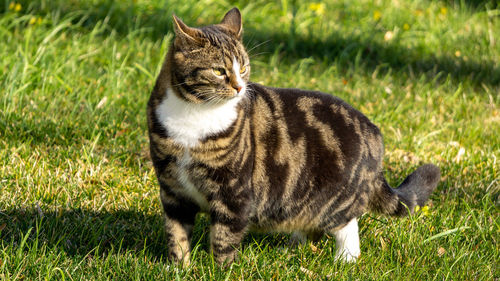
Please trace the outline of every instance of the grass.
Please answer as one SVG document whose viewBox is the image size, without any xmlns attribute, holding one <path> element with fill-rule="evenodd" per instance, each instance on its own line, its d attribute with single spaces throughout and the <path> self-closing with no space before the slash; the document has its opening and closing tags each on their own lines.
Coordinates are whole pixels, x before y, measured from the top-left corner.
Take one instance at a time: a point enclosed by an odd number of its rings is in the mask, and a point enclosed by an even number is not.
<svg viewBox="0 0 500 281">
<path fill-rule="evenodd" d="M 380 0 L 326 1 L 321 4 L 299 0 L 291 1 L 181 1 L 41 0 L 16 2 L 1 0 L 0 5 L 0 186 L 0 280 L 48 280 L 241 279 L 476 280 L 500 279 L 499 219 L 500 93 L 500 11 L 495 1 L 398 1 Z M 243 12 L 246 46 L 252 50 L 252 80 L 271 86 L 308 88 L 335 94 L 361 110 L 380 127 L 385 137 L 387 177 L 394 186 L 421 163 L 431 162 L 441 166 L 443 178 L 427 207 L 408 218 L 399 219 L 367 214 L 360 221 L 362 255 L 357 264 L 344 264 L 334 261 L 335 243 L 332 237 L 324 237 L 319 243 L 289 248 L 286 234 L 249 234 L 243 243 L 239 261 L 225 271 L 217 267 L 208 253 L 208 217 L 201 215 L 195 228 L 193 265 L 184 270 L 167 262 L 157 184 L 147 152 L 146 102 L 172 37 L 171 16 L 173 11 L 191 25 L 216 23 L 231 6 L 238 6 Z"/>
</svg>

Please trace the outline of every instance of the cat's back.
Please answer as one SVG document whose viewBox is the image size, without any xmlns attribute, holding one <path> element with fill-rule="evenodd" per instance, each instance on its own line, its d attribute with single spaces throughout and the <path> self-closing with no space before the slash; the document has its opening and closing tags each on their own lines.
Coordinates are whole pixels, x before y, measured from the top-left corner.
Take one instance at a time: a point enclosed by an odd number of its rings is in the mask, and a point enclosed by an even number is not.
<svg viewBox="0 0 500 281">
<path fill-rule="evenodd" d="M 309 141 L 318 140 L 318 146 L 324 146 L 331 147 L 335 143 L 342 144 L 344 150 L 349 150 L 349 143 L 364 145 L 363 142 L 370 142 L 368 149 L 373 150 L 381 149 L 383 145 L 380 130 L 366 116 L 338 97 L 321 92 L 291 88 L 276 88 L 264 86 L 256 83 L 249 83 L 249 89 L 253 106 L 252 111 L 253 117 L 266 124 L 265 129 L 274 130 L 271 123 L 275 122 L 277 130 L 285 128 L 291 139 L 295 140 L 304 135 L 309 135 Z"/>
</svg>

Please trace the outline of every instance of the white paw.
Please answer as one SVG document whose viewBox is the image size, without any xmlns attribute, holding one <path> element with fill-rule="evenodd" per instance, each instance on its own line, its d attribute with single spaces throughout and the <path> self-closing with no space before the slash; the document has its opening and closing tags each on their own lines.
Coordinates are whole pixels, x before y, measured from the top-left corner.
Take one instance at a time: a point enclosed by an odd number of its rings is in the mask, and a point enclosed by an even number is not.
<svg viewBox="0 0 500 281">
<path fill-rule="evenodd" d="M 336 240 L 336 246 L 337 248 L 335 257 L 337 260 L 341 260 L 345 262 L 355 262 L 360 255 L 360 245 L 359 241 L 358 230 L 357 219 L 352 219 L 348 224 L 334 233 Z"/>
<path fill-rule="evenodd" d="M 335 260 L 339 260 L 340 261 L 349 263 L 354 262 L 359 258 L 360 254 L 360 252 L 350 252 L 346 249 L 341 250 L 343 251 L 337 251 L 335 256 Z"/>
</svg>

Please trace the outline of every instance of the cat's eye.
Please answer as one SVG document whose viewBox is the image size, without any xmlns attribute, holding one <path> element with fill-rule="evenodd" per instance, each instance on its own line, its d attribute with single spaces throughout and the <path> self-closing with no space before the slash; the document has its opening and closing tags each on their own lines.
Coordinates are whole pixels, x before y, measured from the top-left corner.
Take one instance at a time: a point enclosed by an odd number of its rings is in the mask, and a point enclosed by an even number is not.
<svg viewBox="0 0 500 281">
<path fill-rule="evenodd" d="M 221 76 L 225 75 L 225 70 L 222 68 L 215 68 L 214 70 L 213 68 L 213 73 L 217 76 Z"/>
<path fill-rule="evenodd" d="M 244 74 L 247 70 L 247 66 L 243 66 L 240 70 L 240 74 Z"/>
</svg>

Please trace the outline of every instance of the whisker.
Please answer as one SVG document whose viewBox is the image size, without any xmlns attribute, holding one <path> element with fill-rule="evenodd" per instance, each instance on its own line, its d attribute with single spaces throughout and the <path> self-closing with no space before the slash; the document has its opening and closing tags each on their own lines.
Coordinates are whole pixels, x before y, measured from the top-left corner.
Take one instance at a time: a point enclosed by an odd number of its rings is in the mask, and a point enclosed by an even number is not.
<svg viewBox="0 0 500 281">
<path fill-rule="evenodd" d="M 256 45 L 251 48 L 246 52 L 249 53 L 253 50 L 259 47 L 260 46 L 261 46 L 271 41 L 271 39 L 267 40 Z"/>
<path fill-rule="evenodd" d="M 187 84 L 187 82 L 183 82 L 181 83 L 171 85 L 173 86 L 173 87 L 182 85 Z"/>
<path fill-rule="evenodd" d="M 248 57 L 250 58 L 253 58 L 259 55 L 265 54 L 269 54 L 271 52 L 269 52 L 265 51 L 267 52 L 261 52 L 256 54 L 252 54 Z"/>
</svg>

